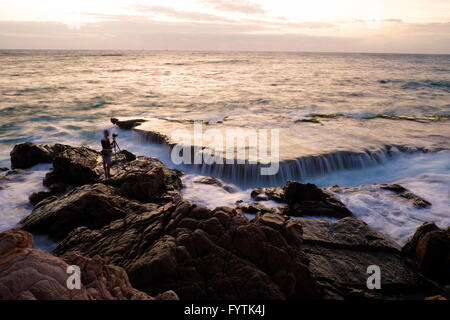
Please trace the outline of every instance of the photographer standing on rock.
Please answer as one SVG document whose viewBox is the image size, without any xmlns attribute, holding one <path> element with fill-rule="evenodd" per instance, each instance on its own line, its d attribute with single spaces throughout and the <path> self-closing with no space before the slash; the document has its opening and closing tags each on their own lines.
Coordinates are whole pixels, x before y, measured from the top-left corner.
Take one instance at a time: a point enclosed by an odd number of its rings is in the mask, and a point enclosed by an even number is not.
<svg viewBox="0 0 450 320">
<path fill-rule="evenodd" d="M 113 144 L 110 142 L 109 137 L 110 133 L 109 130 L 104 130 L 104 135 L 102 139 L 101 140 L 102 148 L 103 168 L 104 166 L 105 175 L 106 179 L 112 178 L 111 177 L 111 175 L 110 170 L 112 162 Z"/>
</svg>

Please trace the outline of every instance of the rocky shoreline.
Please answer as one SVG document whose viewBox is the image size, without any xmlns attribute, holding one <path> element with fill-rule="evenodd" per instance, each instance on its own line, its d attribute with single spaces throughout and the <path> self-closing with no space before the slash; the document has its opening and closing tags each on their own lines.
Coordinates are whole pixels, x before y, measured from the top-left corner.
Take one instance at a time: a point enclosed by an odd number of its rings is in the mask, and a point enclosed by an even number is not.
<svg viewBox="0 0 450 320">
<path fill-rule="evenodd" d="M 30 201 L 34 206 L 32 213 L 21 221 L 21 228 L 0 232 L 0 299 L 282 299 L 421 299 L 438 295 L 449 298 L 450 271 L 450 228 L 442 230 L 431 222 L 421 225 L 403 248 L 352 215 L 351 211 L 331 193 L 313 185 L 288 181 L 284 188 L 256 188 L 251 195 L 255 201 L 273 200 L 280 203 L 280 208 L 266 208 L 259 203 L 207 209 L 182 199 L 182 172 L 169 169 L 157 158 L 137 156 L 123 150 L 113 162 L 114 176 L 108 180 L 103 176 L 100 153 L 89 148 L 64 145 L 40 145 L 25 143 L 15 146 L 11 153 L 12 170 L 26 169 L 40 163 L 53 163 L 53 168 L 42 181 L 48 190 L 30 195 Z M 29 232 L 48 236 L 60 244 L 51 254 L 33 248 L 32 236 Z M 82 289 L 69 290 L 65 285 L 68 265 L 80 265 Z M 431 206 L 399 185 L 383 187 L 421 207 Z M 369 290 L 366 284 L 370 264 L 381 268 L 381 290 Z M 326 216 L 341 220 L 334 222 L 324 220 L 290 219 L 294 217 Z M 250 220 L 243 213 L 252 213 L 256 217 Z M 211 178 L 198 183 L 216 183 Z"/>
</svg>

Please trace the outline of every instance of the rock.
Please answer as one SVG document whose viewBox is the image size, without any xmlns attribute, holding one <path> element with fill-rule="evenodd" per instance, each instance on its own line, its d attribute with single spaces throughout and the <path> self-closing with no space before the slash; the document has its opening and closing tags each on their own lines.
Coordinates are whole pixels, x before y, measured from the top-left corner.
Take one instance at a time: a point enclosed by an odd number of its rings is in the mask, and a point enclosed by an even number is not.
<svg viewBox="0 0 450 320">
<path fill-rule="evenodd" d="M 5 167 L 1 167 L 0 170 L 0 172 L 4 172 L 9 171 L 9 168 Z"/>
<path fill-rule="evenodd" d="M 127 275 L 122 268 L 108 264 L 98 256 L 90 259 L 77 254 L 71 254 L 63 259 L 55 257 L 40 250 L 34 249 L 31 234 L 18 230 L 8 230 L 0 234 L 0 300 L 90 300 L 94 299 L 105 300 L 152 300 L 155 299 L 142 292 L 135 289 L 131 286 Z M 67 280 L 70 275 L 66 272 L 69 265 L 76 265 L 80 268 L 81 278 L 80 289 L 68 289 Z M 172 291 L 158 295 L 159 298 L 176 297 Z"/>
<path fill-rule="evenodd" d="M 25 142 L 27 143 L 16 144 L 10 154 L 11 158 L 11 163 L 12 169 L 26 169 L 38 164 L 43 163 L 51 163 L 53 158 L 52 151 L 51 147 L 44 145 L 35 144 L 30 142 Z"/>
<path fill-rule="evenodd" d="M 285 203 L 284 192 L 282 188 L 256 188 L 251 192 L 251 196 L 255 201 L 259 201 L 272 200 L 279 203 Z"/>
<path fill-rule="evenodd" d="M 419 269 L 430 278 L 444 284 L 450 284 L 450 227 L 444 230 L 439 229 L 433 222 L 426 222 L 418 228 L 413 236 L 407 242 L 402 249 L 404 253 L 415 260 Z"/>
<path fill-rule="evenodd" d="M 321 189 L 311 183 L 304 184 L 292 181 L 288 181 L 284 188 L 284 198 L 288 205 L 284 213 L 290 216 L 294 216 L 298 217 L 305 216 L 325 216 L 337 218 L 344 218 L 352 215 L 351 211 L 340 201 L 328 191 Z"/>
<path fill-rule="evenodd" d="M 139 215 L 128 215 L 122 220 L 115 221 L 100 230 L 93 231 L 85 227 L 78 228 L 69 234 L 54 251 L 56 255 L 66 255 L 70 253 L 77 252 L 89 257 L 100 255 L 109 262 L 123 267 L 127 272 L 134 287 L 149 294 L 153 294 L 172 289 L 183 299 L 275 299 L 300 298 L 313 299 L 319 297 L 318 289 L 307 268 L 308 263 L 300 249 L 299 245 L 291 240 L 292 236 L 301 236 L 301 230 L 288 224 L 284 217 L 267 217 L 254 222 L 249 222 L 240 210 L 224 207 L 209 210 L 181 200 L 178 204 L 168 203 L 157 210 Z"/>
<path fill-rule="evenodd" d="M 179 191 L 181 188 L 180 171 L 170 170 L 158 159 L 150 157 L 137 157 L 137 159 L 128 163 L 124 163 L 115 168 L 116 172 L 114 176 L 104 183 L 114 186 L 121 195 L 147 202 L 155 202 L 162 203 L 170 201 L 177 201 L 181 199 L 181 195 Z"/>
<path fill-rule="evenodd" d="M 220 180 L 217 179 L 213 177 L 204 177 L 197 179 L 192 182 L 196 183 L 212 185 L 215 185 L 219 187 L 222 187 L 223 185 Z"/>
<path fill-rule="evenodd" d="M 129 130 L 147 121 L 148 120 L 142 119 L 137 119 L 122 121 L 116 118 L 111 118 L 111 123 L 118 126 L 120 128 L 124 130 Z"/>
<path fill-rule="evenodd" d="M 132 153 L 126 150 L 121 150 L 119 153 L 119 154 L 124 155 L 127 162 L 130 162 L 136 160 L 137 156 Z"/>
<path fill-rule="evenodd" d="M 65 236 L 74 229 L 81 226 L 85 226 L 95 229 L 100 228 L 114 220 L 122 218 L 129 212 L 137 213 L 152 209 L 152 206 L 146 206 L 137 202 L 126 199 L 118 195 L 113 187 L 108 186 L 101 184 L 95 184 L 78 187 L 59 199 L 55 197 L 39 202 L 30 215 L 24 218 L 21 223 L 24 230 L 45 234 L 55 239 L 60 239 Z"/>
<path fill-rule="evenodd" d="M 237 192 L 237 189 L 235 187 L 228 185 L 223 185 L 221 181 L 219 179 L 212 177 L 201 177 L 203 178 L 199 178 L 193 181 L 195 183 L 205 184 L 210 185 L 214 185 L 221 188 L 229 193 L 233 193 Z"/>
<path fill-rule="evenodd" d="M 261 204 L 255 203 L 243 203 L 245 204 L 240 204 L 236 207 L 244 212 L 244 213 L 253 214 L 262 213 L 260 214 L 269 213 L 278 213 L 277 209 L 273 208 L 268 208 Z"/>
<path fill-rule="evenodd" d="M 410 201 L 413 205 L 419 208 L 427 208 L 431 206 L 432 204 L 426 200 L 412 193 L 402 186 L 397 184 L 393 184 L 387 185 L 388 184 L 384 184 L 380 185 L 380 189 L 388 190 L 393 192 L 399 196 Z"/>
<path fill-rule="evenodd" d="M 436 301 L 444 301 L 448 300 L 444 297 L 440 295 L 436 295 L 438 296 L 426 297 L 425 300 Z"/>
<path fill-rule="evenodd" d="M 300 220 L 303 231 L 303 242 L 302 247 L 304 252 L 310 260 L 309 270 L 322 288 L 324 297 L 328 299 L 380 298 L 401 297 L 410 298 L 412 294 L 422 298 L 431 294 L 437 294 L 442 291 L 426 278 L 414 267 L 409 259 L 403 256 L 398 246 L 391 240 L 371 228 L 361 220 L 351 217 L 347 217 L 334 223 L 324 220 L 320 221 L 304 219 Z M 379 266 L 381 271 L 381 290 L 369 290 L 366 285 L 369 275 L 366 269 L 371 265 Z"/>
<path fill-rule="evenodd" d="M 35 206 L 36 205 L 43 200 L 53 195 L 52 192 L 48 191 L 38 191 L 40 192 L 35 192 L 30 195 L 29 198 L 30 203 Z"/>
<path fill-rule="evenodd" d="M 331 192 L 320 188 L 312 184 L 304 184 L 288 180 L 284 188 L 257 188 L 252 191 L 251 196 L 255 201 L 262 201 L 271 200 L 280 203 L 286 203 L 289 205 L 284 208 L 283 214 L 290 216 L 297 217 L 311 216 L 341 218 L 353 215 L 345 206 L 342 202 L 337 199 Z"/>
<path fill-rule="evenodd" d="M 56 182 L 63 182 L 67 184 L 75 184 L 79 185 L 96 182 L 99 178 L 102 170 L 100 160 L 100 153 L 92 149 L 85 147 L 74 147 L 66 145 L 57 144 L 53 146 L 54 153 L 53 164 L 53 170 L 50 176 L 55 177 L 55 176 L 59 179 L 51 179 L 52 183 L 46 176 L 47 186 Z"/>
</svg>

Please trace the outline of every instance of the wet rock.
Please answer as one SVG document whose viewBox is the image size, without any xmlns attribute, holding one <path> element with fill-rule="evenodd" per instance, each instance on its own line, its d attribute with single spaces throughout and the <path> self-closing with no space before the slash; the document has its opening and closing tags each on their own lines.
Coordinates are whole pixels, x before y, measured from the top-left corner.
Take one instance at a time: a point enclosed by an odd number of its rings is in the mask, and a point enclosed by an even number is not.
<svg viewBox="0 0 450 320">
<path fill-rule="evenodd" d="M 415 233 L 404 246 L 402 250 L 405 254 L 414 259 L 419 269 L 430 278 L 444 284 L 450 284 L 450 227 L 444 230 L 440 229 L 432 222 L 426 222 L 417 229 Z"/>
<path fill-rule="evenodd" d="M 311 216 L 341 218 L 353 215 L 340 200 L 338 200 L 332 193 L 327 190 L 319 188 L 312 184 L 304 184 L 288 180 L 284 188 L 257 188 L 252 191 L 251 196 L 255 201 L 262 201 L 271 200 L 280 203 L 286 203 L 288 204 L 284 209 L 283 213 L 290 216 L 297 217 Z"/>
<path fill-rule="evenodd" d="M 15 145 L 13 149 L 10 154 L 11 158 L 11 163 L 12 169 L 26 169 L 38 164 L 43 163 L 51 163 L 53 158 L 53 152 L 51 147 L 44 145 L 36 144 L 29 142 L 19 144 Z"/>
<path fill-rule="evenodd" d="M 219 179 L 212 177 L 201 177 L 203 178 L 199 178 L 193 181 L 195 183 L 211 185 L 214 185 L 221 188 L 230 193 L 234 193 L 237 192 L 237 189 L 232 186 L 228 185 L 223 185 L 223 184 Z"/>
<path fill-rule="evenodd" d="M 256 188 L 251 192 L 251 196 L 255 201 L 259 201 L 272 200 L 279 203 L 285 203 L 284 192 L 282 188 Z"/>
<path fill-rule="evenodd" d="M 94 231 L 84 227 L 75 230 L 55 248 L 55 254 L 64 255 L 73 252 L 78 252 L 89 257 L 100 255 L 110 263 L 117 264 L 126 270 L 133 286 L 150 294 L 172 289 L 183 299 L 271 299 L 304 298 L 311 299 L 319 297 L 317 288 L 308 271 L 308 263 L 300 249 L 298 242 L 294 244 L 290 237 L 301 238 L 301 227 L 289 225 L 284 217 L 267 217 L 254 222 L 249 222 L 240 210 L 224 207 L 209 210 L 186 201 L 182 201 L 177 204 L 167 204 L 154 211 L 138 215 L 129 215 L 122 220 L 115 221 L 100 230 Z"/>
<path fill-rule="evenodd" d="M 236 207 L 244 212 L 244 213 L 253 214 L 262 213 L 260 214 L 269 213 L 280 213 L 278 212 L 280 211 L 275 208 L 268 208 L 265 206 L 261 204 L 255 203 L 247 203 L 243 204 L 240 204 Z"/>
<path fill-rule="evenodd" d="M 197 179 L 192 182 L 196 183 L 212 185 L 215 185 L 219 187 L 222 187 L 223 185 L 221 181 L 213 177 L 204 177 Z"/>
<path fill-rule="evenodd" d="M 109 300 L 118 299 L 123 300 L 127 299 L 134 300 L 151 300 L 155 299 L 146 294 L 133 288 L 130 283 L 127 275 L 122 268 L 108 264 L 104 260 L 97 256 L 90 259 L 77 254 L 71 254 L 62 259 L 33 248 L 32 234 L 19 230 L 8 230 L 0 234 L 0 300 L 89 300 L 96 299 Z M 69 265 L 75 265 L 80 268 L 81 276 L 80 289 L 69 290 L 67 286 L 68 275 L 67 270 Z M 158 297 L 177 297 L 172 291 L 161 295 Z"/>
<path fill-rule="evenodd" d="M 147 202 L 153 202 L 162 203 L 172 201 L 176 202 L 181 199 L 181 195 L 179 191 L 181 188 L 180 172 L 168 169 L 161 161 L 156 158 L 148 157 L 138 157 L 134 161 L 123 163 L 115 168 L 116 172 L 112 178 L 105 181 L 106 184 L 114 186 L 121 195 Z"/>
<path fill-rule="evenodd" d="M 311 183 L 304 184 L 292 181 L 288 181 L 284 188 L 284 198 L 288 205 L 285 211 L 286 215 L 299 217 L 304 216 L 318 216 L 320 217 L 325 216 L 337 218 L 344 218 L 352 215 L 351 211 L 329 191 L 319 188 Z"/>
<path fill-rule="evenodd" d="M 394 296 L 398 298 L 407 297 L 412 294 L 423 299 L 427 295 L 441 293 L 440 289 L 420 273 L 413 265 L 409 259 L 403 256 L 398 246 L 385 236 L 369 227 L 363 221 L 351 217 L 347 217 L 334 223 L 327 221 L 310 220 L 304 219 L 300 221 L 303 231 L 303 242 L 302 247 L 304 252 L 310 260 L 310 271 L 321 286 L 325 298 L 332 299 L 370 298 L 370 294 L 377 298 L 383 298 Z M 379 266 L 381 271 L 381 290 L 369 290 L 366 285 L 368 277 L 367 268 L 372 265 Z"/>
<path fill-rule="evenodd" d="M 3 168 L 0 168 L 0 172 L 4 172 L 9 171 L 9 168 L 5 167 L 1 167 Z"/>
<path fill-rule="evenodd" d="M 38 191 L 40 192 L 36 192 L 32 193 L 29 197 L 29 200 L 32 205 L 36 205 L 37 204 L 43 200 L 53 195 L 52 192 L 48 191 Z"/>
<path fill-rule="evenodd" d="M 111 123 L 118 126 L 120 128 L 125 130 L 129 130 L 147 121 L 148 120 L 142 119 L 135 119 L 123 121 L 118 120 L 120 119 L 115 118 L 111 118 Z"/>
<path fill-rule="evenodd" d="M 393 184 L 387 185 L 388 184 L 384 184 L 380 185 L 380 189 L 388 190 L 393 192 L 399 196 L 410 201 L 413 205 L 419 208 L 427 208 L 431 206 L 432 204 L 426 200 L 412 193 L 402 186 L 397 184 Z"/>
<path fill-rule="evenodd" d="M 21 223 L 24 230 L 45 234 L 55 239 L 60 239 L 65 236 L 74 229 L 81 226 L 87 226 L 93 229 L 100 228 L 114 220 L 122 218 L 129 212 L 138 213 L 153 209 L 153 207 L 123 198 L 117 194 L 113 187 L 100 184 L 87 185 L 76 188 L 61 198 L 52 197 L 39 202 L 30 215 L 24 218 Z"/>
</svg>

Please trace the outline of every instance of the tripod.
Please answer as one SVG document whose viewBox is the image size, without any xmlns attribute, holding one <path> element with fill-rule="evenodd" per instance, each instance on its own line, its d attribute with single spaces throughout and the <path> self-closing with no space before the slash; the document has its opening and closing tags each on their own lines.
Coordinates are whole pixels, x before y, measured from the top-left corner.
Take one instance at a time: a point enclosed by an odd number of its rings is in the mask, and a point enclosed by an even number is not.
<svg viewBox="0 0 450 320">
<path fill-rule="evenodd" d="M 121 151 L 121 150 L 116 140 L 116 138 L 117 137 L 113 136 L 113 141 L 112 145 L 113 145 L 114 152 L 116 159 L 117 162 L 117 151 L 118 149 L 120 153 Z"/>
</svg>

